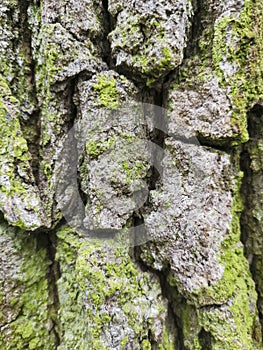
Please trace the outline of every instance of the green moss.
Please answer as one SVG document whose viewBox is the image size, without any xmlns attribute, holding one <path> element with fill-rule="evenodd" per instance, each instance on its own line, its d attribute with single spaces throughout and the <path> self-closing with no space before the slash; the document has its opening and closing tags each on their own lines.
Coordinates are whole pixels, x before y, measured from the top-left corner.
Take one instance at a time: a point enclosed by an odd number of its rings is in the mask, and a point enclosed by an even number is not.
<svg viewBox="0 0 263 350">
<path fill-rule="evenodd" d="M 155 57 L 147 56 L 147 54 L 141 55 L 143 54 L 136 54 L 133 58 L 132 62 L 133 62 L 134 67 L 138 68 L 146 78 L 146 86 L 150 87 L 154 85 L 158 81 L 169 71 L 174 68 L 175 63 L 173 59 L 173 55 L 171 49 L 164 44 L 161 50 L 161 57 Z"/>
<path fill-rule="evenodd" d="M 63 331 L 60 349 L 72 349 L 73 347 L 98 350 L 110 348 L 103 341 L 103 334 L 108 331 L 108 327 L 114 327 L 125 326 L 120 343 L 120 349 L 124 349 L 126 343 L 131 342 L 130 335 L 134 346 L 139 346 L 142 339 L 147 339 L 151 321 L 149 312 L 153 307 L 157 309 L 160 302 L 157 291 L 156 300 L 151 297 L 158 285 L 150 281 L 148 273 L 139 272 L 129 256 L 129 249 L 125 242 L 129 239 L 125 234 L 120 236 L 119 241 L 91 239 L 78 236 L 68 228 L 62 228 L 58 233 L 58 247 L 56 259 L 60 264 L 62 276 L 58 282 L 58 289 L 60 297 L 60 320 Z M 147 300 L 151 298 L 151 306 Z M 127 333 L 127 327 L 130 329 Z"/>
<path fill-rule="evenodd" d="M 30 40 L 28 31 L 25 28 L 25 15 L 20 13 L 21 9 L 17 1 L 7 1 L 1 11 L 0 25 L 4 34 L 1 39 L 0 52 L 0 74 L 9 82 L 13 95 L 20 101 L 20 105 L 21 116 L 28 117 L 34 108 L 35 103 L 32 80 L 32 71 L 31 73 L 32 62 L 30 52 Z M 24 38 L 23 39 L 21 33 L 22 27 L 25 32 Z M 12 12 L 12 18 L 8 15 Z"/>
<path fill-rule="evenodd" d="M 216 24 L 215 29 L 213 45 L 213 63 L 216 69 L 216 73 L 221 81 L 222 86 L 231 88 L 232 103 L 233 107 L 232 116 L 232 123 L 238 127 L 241 136 L 240 141 L 245 143 L 248 139 L 246 115 L 247 111 L 258 101 L 263 98 L 263 81 L 262 77 L 263 63 L 263 25 L 262 16 L 263 6 L 261 0 L 257 1 L 246 0 L 244 9 L 241 12 L 239 18 L 229 17 L 225 17 Z M 223 56 L 225 61 L 233 67 L 233 73 L 229 76 L 225 76 L 224 71 L 221 67 Z"/>
<path fill-rule="evenodd" d="M 202 328 L 210 335 L 213 350 L 234 349 L 261 349 L 260 325 L 259 324 L 257 306 L 257 295 L 254 283 L 251 276 L 248 262 L 244 255 L 244 250 L 240 240 L 240 218 L 243 208 L 243 201 L 240 192 L 243 174 L 239 172 L 234 179 L 235 183 L 231 189 L 233 200 L 231 209 L 232 221 L 226 237 L 221 244 L 218 256 L 218 262 L 224 266 L 224 272 L 222 278 L 217 282 L 211 286 L 193 291 L 187 295 L 187 301 L 193 305 L 187 305 L 179 312 L 183 330 L 186 349 L 200 349 L 200 345 L 198 337 L 198 334 Z M 239 160 L 238 156 L 233 156 L 232 163 L 239 164 Z M 178 283 L 173 279 L 168 280 L 172 286 Z"/>
<path fill-rule="evenodd" d="M 160 67 L 163 68 L 167 67 L 169 69 L 171 68 L 172 62 L 172 53 L 170 49 L 171 48 L 165 47 L 163 47 L 162 50 L 163 57 L 161 58 L 160 63 Z"/>
<path fill-rule="evenodd" d="M 127 184 L 131 184 L 134 180 L 139 179 L 141 179 L 146 176 L 148 168 L 147 164 L 145 164 L 141 161 L 135 161 L 135 163 L 130 163 L 126 160 L 122 162 L 122 166 L 126 174 L 126 182 Z"/>
<path fill-rule="evenodd" d="M 41 25 L 41 30 L 38 36 L 39 46 L 39 51 L 34 53 L 34 56 L 36 56 L 37 62 L 36 70 L 37 76 L 37 88 L 39 93 L 43 94 L 42 98 L 47 98 L 50 94 L 50 88 L 55 82 L 58 74 L 63 66 L 61 66 L 64 62 L 62 54 L 61 49 L 58 44 L 52 41 L 52 37 L 56 35 L 56 31 L 59 29 L 59 25 L 55 24 L 43 25 Z M 48 96 L 43 95 L 46 93 Z"/>
<path fill-rule="evenodd" d="M 11 280 L 5 280 L 5 285 L 8 286 L 4 300 L 4 304 L 0 304 L 0 310 L 5 310 L 9 307 L 9 315 L 15 314 L 5 326 L 5 330 L 1 331 L 0 340 L 0 348 L 7 350 L 19 350 L 38 349 L 55 350 L 55 343 L 54 334 L 47 325 L 52 325 L 52 320 L 50 316 L 50 311 L 51 303 L 47 278 L 49 263 L 46 254 L 46 248 L 38 248 L 36 238 L 31 236 L 26 235 L 24 231 L 8 227 L 1 222 L 0 232 L 3 242 L 8 241 L 9 250 L 6 252 L 7 256 L 14 265 L 12 268 L 17 270 L 16 275 L 11 276 Z"/>
<path fill-rule="evenodd" d="M 108 77 L 105 75 L 100 74 L 102 75 L 98 75 L 98 82 L 93 86 L 96 92 L 98 90 L 100 102 L 102 106 L 112 109 L 116 109 L 118 107 L 120 100 L 120 92 L 117 88 L 116 84 L 116 80 L 112 77 Z"/>
<path fill-rule="evenodd" d="M 225 349 L 229 348 L 237 350 L 242 348 L 251 349 L 260 349 L 260 345 L 253 337 L 254 332 L 259 330 L 258 316 L 256 306 L 257 297 L 254 283 L 251 277 L 248 263 L 244 255 L 244 252 L 240 242 L 240 217 L 243 207 L 242 199 L 240 193 L 240 189 L 242 177 L 242 172 L 236 180 L 236 186 L 233 190 L 233 204 L 231 209 L 232 217 L 232 221 L 227 238 L 223 241 L 219 258 L 222 265 L 224 265 L 224 273 L 222 279 L 212 286 L 200 291 L 195 295 L 197 304 L 206 305 L 212 304 L 227 305 L 228 312 L 223 312 L 219 308 L 213 308 L 209 311 L 204 311 L 197 309 L 199 322 L 206 332 L 211 333 L 213 340 L 213 349 Z"/>
<path fill-rule="evenodd" d="M 51 137 L 54 133 L 56 135 L 60 133 L 61 127 L 64 123 L 61 113 L 58 101 L 57 96 L 52 90 L 52 86 L 57 82 L 59 75 L 64 68 L 65 62 L 59 43 L 53 41 L 52 37 L 56 35 L 60 30 L 60 24 L 55 24 L 43 25 L 42 23 L 39 33 L 36 33 L 37 47 L 35 47 L 34 58 L 36 62 L 36 79 L 37 97 L 39 101 L 41 109 L 40 113 L 41 123 L 41 143 L 43 148 L 50 143 Z"/>
<path fill-rule="evenodd" d="M 174 350 L 175 348 L 175 340 L 173 336 L 174 335 L 168 334 L 170 333 L 166 330 L 165 329 L 162 336 L 162 340 L 158 345 L 158 350 Z"/>
<path fill-rule="evenodd" d="M 93 159 L 97 158 L 100 155 L 106 151 L 109 150 L 114 147 L 114 146 L 116 142 L 116 137 L 113 137 L 113 138 L 106 140 L 102 142 L 100 141 L 90 140 L 90 141 L 86 143 L 86 151 L 88 156 L 90 160 Z"/>
<path fill-rule="evenodd" d="M 235 146 L 241 143 L 247 142 L 249 137 L 247 129 L 247 113 L 256 102 L 263 99 L 263 82 L 262 78 L 263 62 L 263 24 L 262 17 L 263 5 L 261 0 L 245 0 L 245 6 L 241 11 L 239 16 L 221 16 L 221 18 L 213 23 L 211 14 L 206 14 L 203 8 L 202 15 L 205 21 L 205 28 L 197 40 L 198 50 L 198 54 L 184 60 L 184 64 L 179 67 L 177 80 L 173 87 L 175 89 L 181 89 L 185 90 L 190 89 L 198 91 L 199 87 L 205 82 L 216 77 L 219 82 L 219 86 L 226 90 L 227 95 L 229 96 L 232 108 L 231 115 L 231 121 L 232 127 L 236 130 L 232 135 L 230 139 L 218 139 L 216 138 L 209 140 L 223 145 L 226 143 Z"/>
<path fill-rule="evenodd" d="M 151 344 L 148 340 L 145 339 L 142 341 L 142 345 L 141 346 L 142 350 L 151 350 L 152 349 Z"/>
<path fill-rule="evenodd" d="M 33 177 L 30 166 L 31 156 L 28 150 L 27 141 L 23 138 L 19 120 L 20 114 L 19 110 L 20 106 L 19 102 L 14 98 L 3 77 L 0 77 L 0 155 L 1 167 L 0 174 L 6 180 L 1 182 L 0 189 L 2 193 L 4 193 L 6 199 L 11 198 L 15 198 L 13 211 L 19 211 L 18 207 L 15 204 L 19 196 L 20 201 L 24 201 L 26 207 L 33 210 L 37 213 L 39 213 L 39 208 L 32 205 L 28 194 L 29 186 L 20 174 L 22 172 L 26 174 L 28 178 L 33 184 Z M 12 224 L 24 229 L 26 229 L 28 223 L 25 223 L 20 216 L 20 212 L 16 212 L 18 218 L 16 222 L 9 222 Z M 4 207 L 6 203 L 1 203 Z"/>
<path fill-rule="evenodd" d="M 154 13 L 145 21 L 146 18 L 144 18 L 138 15 L 133 15 L 128 18 L 126 23 L 119 23 L 116 29 L 109 35 L 112 39 L 115 53 L 118 52 L 124 52 L 127 57 L 126 63 L 122 63 L 128 66 L 141 77 L 148 87 L 154 86 L 157 83 L 180 63 L 181 55 L 175 44 L 168 41 L 170 41 L 166 34 L 165 22 L 160 14 Z"/>
<path fill-rule="evenodd" d="M 128 340 L 128 336 L 126 336 L 121 340 L 120 345 L 120 350 L 124 350 L 126 345 L 127 344 L 129 339 Z"/>
<path fill-rule="evenodd" d="M 165 38 L 165 30 L 164 23 L 161 23 L 162 19 L 163 18 L 153 17 L 150 20 L 148 32 L 149 36 L 153 35 L 152 34 L 152 33 L 156 33 L 156 36 L 154 36 L 154 39 L 155 41 L 157 36 L 158 40 L 166 39 Z"/>
</svg>

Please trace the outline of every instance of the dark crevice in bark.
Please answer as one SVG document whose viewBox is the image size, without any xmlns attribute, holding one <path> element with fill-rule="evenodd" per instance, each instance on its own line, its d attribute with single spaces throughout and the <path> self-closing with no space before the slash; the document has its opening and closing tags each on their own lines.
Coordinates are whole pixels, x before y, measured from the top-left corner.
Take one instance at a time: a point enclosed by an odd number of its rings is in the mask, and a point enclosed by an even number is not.
<svg viewBox="0 0 263 350">
<path fill-rule="evenodd" d="M 74 123 L 77 117 L 77 107 L 75 104 L 74 100 L 74 96 L 76 92 L 76 88 L 78 81 L 79 77 L 77 76 L 75 76 L 70 79 L 68 83 L 68 102 L 69 114 L 68 123 L 67 128 L 68 126 L 68 132 L 74 125 Z"/>
<path fill-rule="evenodd" d="M 230 305 L 227 303 L 222 303 L 218 304 L 213 304 L 203 305 L 197 308 L 199 309 L 197 310 L 209 312 L 223 307 L 227 307 Z"/>
<path fill-rule="evenodd" d="M 133 228 L 132 242 L 131 257 L 140 268 L 142 271 L 151 273 L 155 275 L 159 278 L 163 297 L 168 298 L 168 323 L 177 333 L 176 340 L 176 349 L 180 350 L 184 350 L 183 341 L 183 335 L 179 319 L 175 313 L 173 307 L 174 299 L 171 295 L 170 291 L 171 287 L 167 284 L 167 271 L 160 272 L 155 270 L 149 266 L 141 259 L 142 247 L 149 239 L 145 225 L 144 218 L 144 214 L 150 210 L 151 210 L 150 192 L 157 189 L 162 184 L 162 172 L 163 170 L 161 164 L 164 154 L 165 140 L 167 136 L 167 118 L 165 109 L 162 107 L 164 103 L 164 93 L 163 89 L 144 89 L 142 95 L 142 99 L 144 103 L 144 113 L 146 124 L 147 124 L 147 119 L 151 118 L 151 125 L 147 125 L 146 132 L 149 141 L 151 145 L 151 167 L 148 174 L 147 183 L 149 193 L 148 198 L 144 206 L 134 213 L 132 219 L 132 230 Z M 157 345 L 149 333 L 149 340 L 153 349 L 157 348 Z"/>
<path fill-rule="evenodd" d="M 212 337 L 210 333 L 205 331 L 203 328 L 199 333 L 198 336 L 201 347 L 202 350 L 212 350 Z"/>
<path fill-rule="evenodd" d="M 263 179 L 263 163 L 262 159 L 263 131 L 263 105 L 256 104 L 248 113 L 247 117 L 248 123 L 249 141 L 245 144 L 243 146 L 240 159 L 240 167 L 244 174 L 242 184 L 241 193 L 243 196 L 244 208 L 241 217 L 241 239 L 245 248 L 245 255 L 248 260 L 252 277 L 255 283 L 258 296 L 257 306 L 263 334 L 263 302 L 262 287 L 263 249 L 262 226 L 262 221 Z"/>
<path fill-rule="evenodd" d="M 77 90 L 77 86 L 79 75 L 73 77 L 68 81 L 67 86 L 67 104 L 68 116 L 64 126 L 64 134 L 67 135 L 64 144 L 62 152 L 60 155 L 67 165 L 62 170 L 62 174 L 59 175 L 65 183 L 65 187 L 63 188 L 66 192 L 66 186 L 70 187 L 73 186 L 77 192 L 72 194 L 73 196 L 67 207 L 63 207 L 62 213 L 65 219 L 69 221 L 70 224 L 72 219 L 74 222 L 74 216 L 78 217 L 78 228 L 82 230 L 82 222 L 84 218 L 84 214 L 83 209 L 87 202 L 87 195 L 82 191 L 81 182 L 81 176 L 79 170 L 79 151 L 77 145 L 78 143 L 75 132 L 74 124 L 77 118 L 78 111 L 74 99 Z M 59 193 L 58 191 L 59 196 L 64 195 L 60 188 Z M 79 196 L 80 196 L 82 203 L 78 202 Z M 80 209 L 80 204 L 82 206 Z"/>
<path fill-rule="evenodd" d="M 143 205 L 135 210 L 131 217 L 132 222 L 131 237 L 131 246 L 138 246 L 145 243 L 147 240 L 147 233 L 145 229 L 143 216 L 145 213 L 150 211 L 151 206 L 150 195 L 150 191 L 155 190 L 161 184 L 162 174 L 162 168 L 161 164 L 163 156 L 164 141 L 167 133 L 166 116 L 165 111 L 162 107 L 163 99 L 163 92 L 161 91 L 150 89 L 142 90 L 142 95 L 144 119 L 144 127 L 146 132 L 146 136 L 149 142 L 149 146 L 151 155 L 150 166 L 146 179 L 148 194 L 147 198 Z M 136 201 L 136 193 L 134 193 L 135 199 Z"/>
<path fill-rule="evenodd" d="M 164 271 L 157 271 L 156 273 L 159 278 L 162 290 L 162 295 L 168 300 L 169 304 L 169 309 L 172 315 L 174 324 L 177 331 L 177 347 L 175 347 L 179 350 L 183 350 L 185 349 L 184 342 L 184 334 L 182 320 L 182 316 L 180 312 L 181 308 L 184 308 L 184 305 L 186 305 L 186 300 L 179 293 L 175 287 L 172 288 L 167 281 L 167 277 L 169 274 L 170 269 L 169 267 Z"/>
<path fill-rule="evenodd" d="M 216 140 L 209 139 L 208 137 L 205 137 L 199 133 L 197 133 L 195 140 L 197 139 L 200 145 L 207 148 L 212 149 L 226 153 L 231 154 L 232 154 L 234 148 L 235 147 L 231 146 L 231 141 L 235 141 L 234 139 Z"/>
<path fill-rule="evenodd" d="M 188 40 L 188 44 L 185 50 L 184 59 L 189 58 L 195 55 L 198 55 L 200 52 L 198 48 L 198 44 L 197 44 L 200 37 L 204 28 L 203 29 L 202 22 L 202 12 L 204 8 L 203 0 L 195 0 L 194 2 L 193 0 L 193 5 L 194 15 L 192 21 L 192 25 L 190 31 Z"/>
<path fill-rule="evenodd" d="M 114 26 L 114 21 L 108 9 L 109 5 L 107 0 L 102 0 L 102 3 L 104 11 L 104 15 L 103 26 L 105 31 L 102 44 L 102 57 L 103 61 L 107 64 L 110 69 L 114 69 L 115 65 L 111 52 L 111 47 L 110 42 L 108 38 L 109 33 L 113 30 Z"/>
<path fill-rule="evenodd" d="M 68 132 L 70 131 L 74 124 L 74 122 L 77 116 L 77 106 L 75 105 L 74 98 L 76 92 L 76 88 L 80 74 L 82 74 L 83 73 L 79 73 L 79 74 L 72 76 L 65 81 L 57 83 L 50 87 L 53 94 L 54 92 L 57 96 L 58 101 L 62 101 L 63 100 L 67 103 L 65 104 L 67 112 L 65 114 L 65 119 L 63 120 L 62 131 L 58 136 L 63 136 Z"/>
<path fill-rule="evenodd" d="M 21 120 L 21 127 L 23 135 L 27 142 L 28 150 L 31 156 L 31 160 L 30 162 L 35 184 L 38 186 L 39 182 L 39 170 L 40 148 L 40 120 L 39 111 L 37 110 L 33 112 L 33 114 L 25 121 Z"/>
<path fill-rule="evenodd" d="M 26 60 L 27 66 L 26 72 L 23 72 L 26 74 L 31 86 L 32 90 L 32 96 L 34 99 L 36 94 L 35 77 L 35 67 L 32 52 L 32 35 L 29 23 L 28 16 L 28 10 L 30 2 L 26 0 L 22 0 L 18 2 L 19 6 L 19 41 L 17 44 L 18 48 L 21 44 L 22 53 L 24 54 Z"/>
<path fill-rule="evenodd" d="M 57 245 L 57 239 L 55 234 L 50 234 L 49 232 L 48 239 L 47 252 L 50 262 L 49 272 L 47 278 L 49 282 L 49 288 L 50 300 L 52 300 L 52 305 L 50 305 L 50 311 L 51 319 L 53 323 L 53 327 L 52 330 L 54 334 L 56 345 L 58 347 L 60 343 L 59 328 L 58 314 L 59 308 L 59 298 L 57 285 L 57 281 L 60 277 L 60 270 L 59 263 L 55 260 Z"/>
<path fill-rule="evenodd" d="M 167 277 L 169 274 L 170 268 L 168 267 L 162 271 L 158 271 L 154 269 L 150 266 L 145 263 L 141 258 L 141 252 L 142 254 L 141 246 L 136 246 L 133 251 L 132 257 L 138 265 L 141 271 L 150 273 L 158 277 L 160 284 L 162 292 L 162 296 L 168 300 L 168 320 L 170 324 L 176 332 L 176 340 L 175 338 L 176 345 L 175 350 L 185 350 L 184 344 L 184 340 L 183 327 L 181 320 L 181 315 L 175 311 L 182 308 L 186 305 L 186 300 L 181 296 L 175 287 L 171 287 L 167 281 Z"/>
<path fill-rule="evenodd" d="M 212 50 L 214 31 L 214 26 L 216 18 L 217 13 L 214 9 L 211 1 L 207 0 L 194 0 L 193 4 L 194 16 L 193 16 L 191 29 L 189 35 L 188 44 L 185 50 L 184 55 L 184 59 L 190 59 L 197 56 L 203 56 L 210 59 L 212 58 Z M 204 41 L 206 46 L 206 52 L 202 48 L 202 44 L 200 47 L 200 40 Z"/>
<path fill-rule="evenodd" d="M 35 72 L 35 64 L 32 51 L 32 34 L 28 19 L 28 9 L 30 5 L 30 1 L 24 0 L 19 2 L 19 12 L 18 27 L 19 35 L 16 42 L 14 44 L 14 50 L 20 49 L 23 60 L 22 73 L 20 68 L 17 64 L 17 76 L 13 82 L 12 87 L 15 96 L 19 99 L 22 106 L 21 111 L 21 117 L 20 122 L 23 135 L 27 142 L 28 148 L 32 158 L 30 162 L 35 182 L 37 186 L 39 182 L 39 160 L 40 138 L 40 113 L 38 105 Z M 21 100 L 20 95 L 23 89 L 27 89 L 28 97 L 30 101 Z M 21 77 L 21 72 L 24 77 L 25 81 L 20 81 Z"/>
<path fill-rule="evenodd" d="M 167 127 L 166 112 L 163 107 L 163 91 L 157 91 L 159 90 L 153 92 L 153 105 L 148 106 L 151 108 L 150 115 L 152 115 L 154 129 L 149 131 L 149 139 L 152 145 L 151 173 L 148 179 L 148 187 L 149 191 L 156 189 L 157 185 L 161 182 L 162 174 L 163 170 L 161 164 L 164 154 L 164 147 L 165 139 L 167 135 Z M 144 107 L 144 114 L 148 113 L 147 109 L 148 107 L 146 104 Z"/>
<path fill-rule="evenodd" d="M 137 247 L 143 244 L 147 241 L 146 235 L 146 231 L 144 225 L 144 220 L 142 215 L 139 209 L 132 214 L 131 221 L 131 225 L 129 237 L 129 242 L 131 247 L 134 247 L 130 249 L 130 255 L 132 259 L 133 257 L 136 262 L 137 260 Z"/>
<path fill-rule="evenodd" d="M 48 283 L 49 292 L 48 309 L 49 319 L 52 326 L 50 330 L 50 336 L 55 340 L 55 344 L 56 348 L 60 345 L 60 323 L 58 317 L 59 307 L 60 309 L 59 300 L 59 296 L 58 291 L 57 282 L 61 275 L 59 263 L 56 261 L 57 241 L 56 233 L 59 228 L 65 224 L 65 220 L 62 220 L 55 229 L 49 232 L 44 231 L 37 233 L 37 243 L 38 249 L 43 248 L 46 250 L 47 257 L 49 264 L 49 268 L 46 276 Z"/>
<path fill-rule="evenodd" d="M 77 118 L 78 112 L 77 107 L 74 101 L 74 97 L 77 89 L 77 85 L 79 78 L 79 76 L 75 76 L 77 77 L 72 78 L 70 84 L 69 102 L 70 112 L 70 118 L 68 128 L 69 126 L 69 130 L 74 127 L 74 124 Z M 77 140 L 74 133 L 74 138 L 73 142 L 74 142 L 73 148 L 75 153 L 76 161 L 75 159 L 76 168 L 77 174 L 76 172 L 78 187 L 78 191 L 84 206 L 86 206 L 87 202 L 87 196 L 82 189 L 81 184 L 81 178 L 80 173 L 78 167 L 78 157 Z"/>
</svg>

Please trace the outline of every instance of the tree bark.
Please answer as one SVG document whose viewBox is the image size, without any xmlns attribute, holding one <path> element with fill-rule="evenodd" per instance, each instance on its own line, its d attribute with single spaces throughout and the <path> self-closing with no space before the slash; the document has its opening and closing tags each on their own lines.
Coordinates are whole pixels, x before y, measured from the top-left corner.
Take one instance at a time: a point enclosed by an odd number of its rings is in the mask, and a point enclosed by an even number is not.
<svg viewBox="0 0 263 350">
<path fill-rule="evenodd" d="M 0 235 L 0 348 L 8 350 L 21 349 L 70 350 L 74 349 L 213 350 L 263 349 L 262 335 L 263 317 L 263 165 L 262 161 L 263 143 L 263 4 L 261 0 L 144 1 L 78 0 L 1 0 L 0 7 Z"/>
</svg>

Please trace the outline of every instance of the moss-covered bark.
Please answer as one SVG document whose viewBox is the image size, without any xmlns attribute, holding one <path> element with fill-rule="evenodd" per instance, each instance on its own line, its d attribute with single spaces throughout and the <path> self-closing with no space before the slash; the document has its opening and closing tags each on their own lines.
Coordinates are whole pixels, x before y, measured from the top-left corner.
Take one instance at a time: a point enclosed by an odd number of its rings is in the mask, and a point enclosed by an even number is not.
<svg viewBox="0 0 263 350">
<path fill-rule="evenodd" d="M 110 349 L 176 350 L 262 349 L 263 300 L 262 201 L 263 21 L 262 0 L 220 1 L 150 1 L 2 0 L 0 6 L 0 243 L 0 349 L 11 349 Z"/>
</svg>

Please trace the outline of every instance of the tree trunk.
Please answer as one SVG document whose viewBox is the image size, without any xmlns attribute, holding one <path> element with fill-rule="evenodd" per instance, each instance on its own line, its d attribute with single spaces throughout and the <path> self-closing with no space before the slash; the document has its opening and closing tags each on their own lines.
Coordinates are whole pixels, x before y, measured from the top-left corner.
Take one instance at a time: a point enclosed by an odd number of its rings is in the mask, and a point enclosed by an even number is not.
<svg viewBox="0 0 263 350">
<path fill-rule="evenodd" d="M 37 349 L 82 350 L 155 349 L 217 350 L 262 349 L 263 301 L 263 78 L 263 4 L 261 0 L 220 1 L 216 0 L 123 1 L 99 0 L 0 0 L 0 162 L 0 208 L 1 212 L 0 235 L 0 348 L 8 350 Z"/>
</svg>

